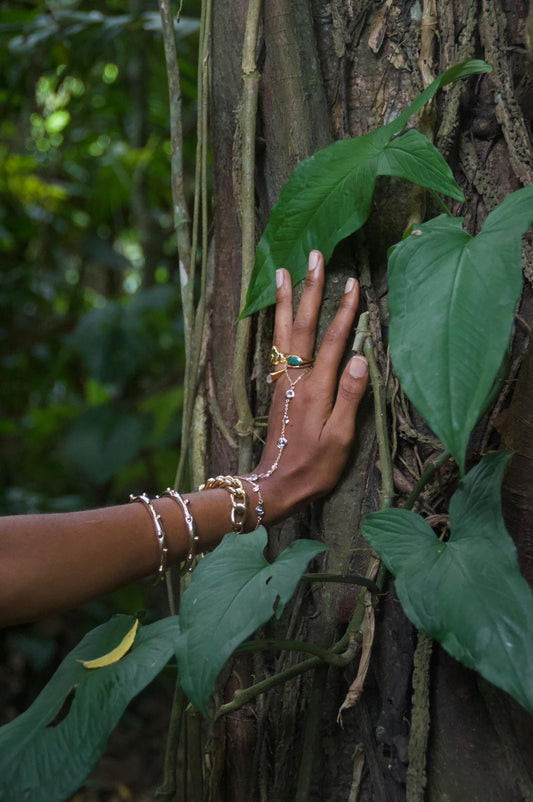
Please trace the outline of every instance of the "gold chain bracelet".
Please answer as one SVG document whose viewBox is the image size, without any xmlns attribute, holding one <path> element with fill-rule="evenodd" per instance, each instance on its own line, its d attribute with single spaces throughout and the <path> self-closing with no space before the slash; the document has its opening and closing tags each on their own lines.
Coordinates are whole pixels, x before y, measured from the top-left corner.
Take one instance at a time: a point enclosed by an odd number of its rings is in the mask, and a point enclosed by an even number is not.
<svg viewBox="0 0 533 802">
<path fill-rule="evenodd" d="M 248 507 L 248 498 L 242 482 L 238 477 L 220 475 L 206 480 L 198 489 L 202 491 L 210 489 L 223 488 L 228 490 L 230 494 L 232 507 L 231 514 L 232 531 L 238 534 L 242 534 Z"/>
</svg>

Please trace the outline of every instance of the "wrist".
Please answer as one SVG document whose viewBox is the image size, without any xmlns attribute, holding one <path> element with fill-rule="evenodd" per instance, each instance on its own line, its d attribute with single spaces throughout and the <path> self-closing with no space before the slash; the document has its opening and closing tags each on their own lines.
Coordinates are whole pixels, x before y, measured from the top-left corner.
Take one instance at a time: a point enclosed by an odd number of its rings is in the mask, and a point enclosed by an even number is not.
<svg viewBox="0 0 533 802">
<path fill-rule="evenodd" d="M 273 472 L 270 476 L 265 476 L 259 465 L 254 471 L 242 478 L 246 487 L 249 501 L 248 520 L 250 527 L 248 531 L 255 529 L 259 525 L 268 525 L 277 523 L 287 517 L 293 509 L 287 490 L 286 483 Z"/>
<path fill-rule="evenodd" d="M 263 493 L 257 473 L 253 472 L 238 477 L 241 481 L 245 489 L 247 500 L 247 510 L 244 531 L 249 532 L 253 531 L 259 527 L 264 521 L 265 511 Z"/>
</svg>

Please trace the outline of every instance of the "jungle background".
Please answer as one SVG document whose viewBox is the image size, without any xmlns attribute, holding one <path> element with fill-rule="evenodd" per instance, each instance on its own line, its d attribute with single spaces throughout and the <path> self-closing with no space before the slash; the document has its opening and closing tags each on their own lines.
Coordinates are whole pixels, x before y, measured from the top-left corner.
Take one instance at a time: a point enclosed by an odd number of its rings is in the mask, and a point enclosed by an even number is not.
<svg viewBox="0 0 533 802">
<path fill-rule="evenodd" d="M 0 9 L 1 62 L 0 195 L 2 395 L 2 513 L 71 509 L 120 502 L 136 488 L 154 493 L 173 481 L 177 463 L 184 366 L 184 331 L 179 295 L 178 257 L 172 217 L 168 93 L 158 8 L 139 2 L 4 2 Z M 241 157 L 248 129 L 242 110 L 242 55 L 248 3 L 215 0 L 209 43 L 210 90 L 209 217 L 203 235 L 212 243 L 208 312 L 197 413 L 206 436 L 195 459 L 205 475 L 235 471 L 251 439 L 247 428 L 232 429 L 240 414 L 231 381 L 240 290 L 243 230 L 257 240 L 284 183 L 300 160 L 336 139 L 363 134 L 393 118 L 434 75 L 464 58 L 484 57 L 494 73 L 447 89 L 420 123 L 451 164 L 467 200 L 452 207 L 473 234 L 507 193 L 533 181 L 531 152 L 532 68 L 527 3 L 517 0 L 465 0 L 437 5 L 430 1 L 269 0 L 261 13 L 251 73 L 259 90 L 255 148 L 255 197 L 245 205 Z M 530 754 L 533 737 L 531 719 L 514 703 L 436 648 L 421 667 L 427 693 L 422 709 L 412 707 L 411 688 L 417 634 L 403 615 L 390 579 L 377 607 L 377 633 L 364 695 L 338 726 L 335 715 L 357 668 L 323 667 L 279 688 L 220 722 L 214 736 L 191 717 L 180 748 L 198 757 L 176 799 L 275 802 L 289 800 L 397 801 L 423 798 L 427 775 L 427 800 L 515 802 L 533 798 Z M 379 184 L 366 229 L 336 250 L 328 276 L 320 329 L 329 323 L 348 275 L 359 275 L 391 411 L 397 499 L 408 494 L 438 445 L 395 386 L 386 346 L 386 252 L 410 223 L 437 213 L 423 193 L 398 180 Z M 469 465 L 488 447 L 518 450 L 503 488 L 510 530 L 517 542 L 525 575 L 532 580 L 531 406 L 532 247 L 524 245 L 524 290 L 515 327 L 507 382 L 495 406 L 473 435 Z M 165 598 L 143 585 L 119 590 L 113 597 L 33 626 L 7 631 L 1 637 L 1 717 L 5 722 L 25 708 L 81 634 L 116 611 L 166 613 Z M 364 574 L 370 554 L 358 531 L 362 515 L 378 506 L 379 473 L 370 393 L 361 411 L 356 455 L 334 496 L 270 532 L 271 557 L 299 535 L 323 538 L 332 548 L 331 564 Z M 133 703 L 78 799 L 152 799 L 161 775 L 174 676 L 171 668 Z M 286 620 L 293 634 L 326 645 L 333 641 L 355 608 L 354 592 L 324 588 L 299 592 Z M 176 32 L 183 97 L 185 197 L 191 207 L 194 184 L 198 4 L 184 2 Z M 254 414 L 263 414 L 269 402 L 262 381 L 272 318 L 267 311 L 253 322 L 247 370 Z M 237 686 L 290 665 L 294 657 L 240 658 L 225 675 L 227 700 Z M 458 480 L 452 469 L 442 472 L 421 499 L 424 512 L 439 516 Z"/>
<path fill-rule="evenodd" d="M 0 281 L 1 423 L 0 506 L 2 514 L 75 510 L 123 502 L 135 488 L 154 494 L 173 482 L 177 464 L 184 361 L 183 333 L 170 184 L 169 100 L 158 3 L 119 2 L 7 2 L 0 5 Z M 29 627 L 14 628 L 0 635 L 0 719 L 3 724 L 27 707 L 63 657 L 82 635 L 116 611 L 133 612 L 147 608 L 154 616 L 167 613 L 166 597 L 146 584 L 121 589 L 112 597 Z M 163 676 L 131 708 L 82 799 L 151 799 L 161 776 L 173 681 Z M 199 2 L 185 3 L 178 35 L 184 106 L 186 166 L 191 190 L 194 168 Z"/>
</svg>

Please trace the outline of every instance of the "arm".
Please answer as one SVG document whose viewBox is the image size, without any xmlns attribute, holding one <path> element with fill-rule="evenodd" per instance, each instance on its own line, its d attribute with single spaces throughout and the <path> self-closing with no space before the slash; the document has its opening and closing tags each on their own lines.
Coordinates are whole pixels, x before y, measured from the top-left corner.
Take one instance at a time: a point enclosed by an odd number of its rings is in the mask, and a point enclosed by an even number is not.
<svg viewBox="0 0 533 802">
<path fill-rule="evenodd" d="M 159 552 L 151 517 L 142 504 L 136 503 L 89 511 L 57 514 L 11 516 L 0 519 L 0 626 L 36 619 L 54 611 L 77 605 L 156 571 L 159 563 Z M 265 512 L 263 523 L 267 525 L 288 516 L 303 504 L 328 492 L 335 486 L 347 460 L 355 431 L 355 415 L 367 381 L 367 366 L 363 357 L 353 357 L 345 368 L 335 397 L 338 370 L 356 314 L 359 290 L 355 281 L 345 293 L 334 321 L 328 329 L 313 368 L 304 372 L 293 371 L 291 376 L 300 378 L 290 405 L 290 419 L 286 426 L 287 442 L 275 471 L 267 478 L 260 480 Z M 284 269 L 277 272 L 277 296 L 274 343 L 282 353 L 310 356 L 313 352 L 324 279 L 324 258 L 317 252 L 312 252 L 303 295 L 294 323 L 292 313 L 292 288 L 289 274 Z M 187 494 L 202 550 L 213 549 L 230 528 L 230 496 L 224 488 Z M 183 516 L 177 504 L 171 498 L 165 497 L 152 502 L 164 521 L 170 564 L 181 562 L 186 555 L 189 539 Z M 272 466 L 279 452 L 278 442 L 288 383 L 284 377 L 275 384 L 269 419 L 267 442 L 255 474 L 266 473 Z M 255 499 L 251 499 L 246 526 L 249 531 L 255 524 Z"/>
<path fill-rule="evenodd" d="M 159 550 L 152 520 L 143 505 L 137 503 L 86 511 L 67 513 L 11 516 L 0 519 L 0 627 L 36 619 L 55 611 L 75 606 L 107 593 L 120 586 L 156 572 L 159 564 Z M 191 500 L 190 509 L 194 516 L 202 550 L 214 548 L 225 533 L 231 530 L 229 493 L 222 488 L 205 492 L 186 494 Z M 164 521 L 170 566 L 184 559 L 189 540 L 183 517 L 175 501 L 165 497 L 152 503 Z"/>
</svg>

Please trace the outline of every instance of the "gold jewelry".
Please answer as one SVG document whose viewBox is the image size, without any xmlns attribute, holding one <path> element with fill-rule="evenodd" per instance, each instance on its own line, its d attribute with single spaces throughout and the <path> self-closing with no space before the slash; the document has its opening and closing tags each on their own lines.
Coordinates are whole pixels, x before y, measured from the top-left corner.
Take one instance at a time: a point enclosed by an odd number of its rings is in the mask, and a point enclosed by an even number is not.
<svg viewBox="0 0 533 802">
<path fill-rule="evenodd" d="M 282 365 L 286 366 L 288 368 L 297 368 L 310 367 L 314 361 L 312 358 L 305 358 L 295 354 L 286 355 L 279 351 L 279 349 L 273 344 L 270 354 L 270 362 L 273 366 Z"/>
<path fill-rule="evenodd" d="M 285 355 L 281 353 L 275 345 L 273 345 L 270 352 L 270 363 L 273 365 L 277 365 L 285 362 L 286 360 Z"/>
<path fill-rule="evenodd" d="M 168 549 L 166 545 L 166 536 L 161 517 L 156 511 L 148 496 L 144 493 L 137 495 L 130 494 L 129 499 L 130 502 L 140 501 L 146 508 L 154 524 L 155 528 L 156 536 L 159 548 L 159 564 L 156 581 L 164 581 L 167 564 L 167 559 Z"/>
<path fill-rule="evenodd" d="M 314 362 L 314 358 L 307 359 L 294 354 L 291 354 L 286 357 L 287 368 L 291 369 L 300 368 L 311 367 Z"/>
<path fill-rule="evenodd" d="M 217 488 L 225 488 L 230 492 L 232 506 L 231 513 L 232 532 L 242 534 L 248 507 L 248 498 L 242 482 L 239 477 L 227 476 L 219 476 L 211 478 L 198 487 L 199 491 Z"/>
<path fill-rule="evenodd" d="M 283 368 L 272 371 L 266 376 L 266 383 L 270 384 L 277 381 L 280 377 L 286 373 L 286 365 Z"/>
<path fill-rule="evenodd" d="M 160 496 L 168 496 L 178 503 L 184 514 L 185 521 L 189 536 L 189 545 L 186 558 L 180 570 L 180 577 L 191 571 L 199 540 L 199 536 L 196 533 L 195 528 L 194 519 L 189 509 L 190 500 L 182 497 L 179 493 L 172 488 L 168 487 Z"/>
<path fill-rule="evenodd" d="M 309 368 L 312 364 L 312 360 L 304 360 L 296 355 L 285 356 L 273 345 L 270 355 L 271 364 L 283 366 L 267 375 L 267 382 L 272 383 L 285 374 L 290 387 L 285 391 L 285 401 L 282 416 L 281 432 L 276 444 L 278 449 L 276 458 L 268 470 L 262 473 L 250 475 L 242 478 L 229 476 L 218 476 L 209 479 L 199 487 L 199 491 L 221 487 L 227 488 L 231 495 L 232 503 L 231 519 L 234 533 L 242 533 L 244 523 L 248 506 L 248 499 L 242 481 L 248 481 L 258 496 L 258 503 L 255 509 L 257 516 L 255 530 L 260 526 L 264 513 L 264 501 L 258 480 L 269 478 L 277 469 L 284 449 L 287 445 L 286 428 L 290 421 L 288 414 L 291 400 L 295 397 L 294 389 L 299 381 L 306 376 L 304 372 L 293 382 L 287 373 L 288 359 L 299 360 L 299 364 L 293 364 L 292 367 Z"/>
<path fill-rule="evenodd" d="M 283 449 L 287 446 L 288 442 L 286 436 L 286 427 L 290 421 L 288 414 L 290 402 L 295 396 L 294 388 L 297 384 L 305 375 L 303 372 L 295 381 L 291 380 L 287 371 L 283 370 L 286 376 L 290 386 L 285 393 L 285 400 L 282 418 L 281 432 L 276 444 L 278 448 L 278 454 L 274 462 L 266 472 L 259 474 L 253 474 L 249 477 L 252 481 L 256 482 L 258 478 L 269 478 L 274 471 L 277 470 Z M 267 377 L 267 382 L 270 377 L 270 373 Z"/>
</svg>

